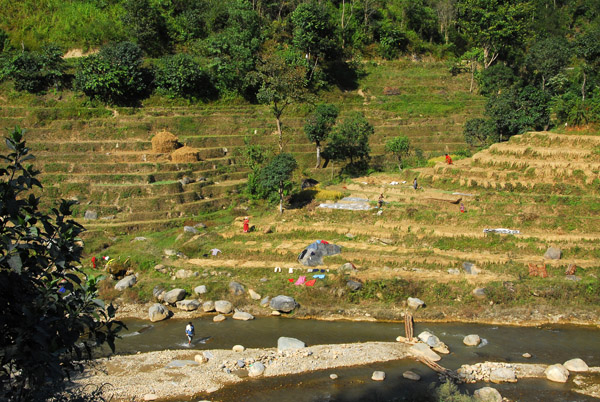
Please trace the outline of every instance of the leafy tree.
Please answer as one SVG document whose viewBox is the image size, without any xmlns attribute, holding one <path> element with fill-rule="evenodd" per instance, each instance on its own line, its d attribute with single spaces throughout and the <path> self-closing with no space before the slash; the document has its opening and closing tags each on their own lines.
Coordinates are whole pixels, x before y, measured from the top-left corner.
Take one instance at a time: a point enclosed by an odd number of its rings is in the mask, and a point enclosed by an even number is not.
<svg viewBox="0 0 600 402">
<path fill-rule="evenodd" d="M 276 191 L 279 195 L 279 210 L 281 215 L 283 212 L 283 199 L 285 190 L 289 188 L 291 184 L 290 181 L 292 173 L 297 167 L 297 162 L 291 154 L 287 153 L 280 153 L 266 166 L 260 171 L 259 180 L 262 187 L 269 192 Z"/>
<path fill-rule="evenodd" d="M 169 39 L 166 24 L 164 19 L 158 10 L 153 6 L 149 0 L 125 0 L 123 4 L 125 11 L 123 18 L 124 25 L 127 27 L 130 33 L 136 40 L 141 49 L 151 56 L 157 56 L 163 54 L 168 47 Z"/>
<path fill-rule="evenodd" d="M 569 47 L 566 39 L 559 37 L 552 37 L 535 42 L 528 51 L 525 60 L 525 66 L 531 73 L 535 79 L 541 78 L 541 86 L 542 90 L 546 90 L 546 86 L 547 82 L 557 75 L 569 63 Z"/>
<path fill-rule="evenodd" d="M 380 53 L 382 57 L 389 60 L 396 59 L 400 54 L 402 52 L 406 51 L 410 42 L 406 34 L 394 26 L 388 24 L 383 29 L 380 36 Z"/>
<path fill-rule="evenodd" d="M 457 9 L 457 24 L 467 35 L 475 46 L 483 49 L 484 68 L 487 69 L 506 49 L 517 47 L 522 43 L 529 29 L 529 20 L 532 9 L 531 3 L 527 1 L 499 0 L 458 0 L 456 5 Z"/>
<path fill-rule="evenodd" d="M 464 134 L 467 144 L 477 147 L 481 147 L 493 142 L 497 142 L 498 140 L 495 130 L 494 123 L 490 120 L 479 118 L 467 120 L 464 129 Z"/>
<path fill-rule="evenodd" d="M 92 348 L 106 342 L 114 349 L 114 339 L 121 326 L 120 322 L 113 321 L 114 309 L 111 305 L 107 307 L 97 297 L 98 278 L 88 277 L 78 268 L 82 248 L 79 244 L 79 236 L 84 228 L 70 218 L 73 201 L 63 201 L 47 215 L 39 211 L 40 199 L 31 192 L 41 186 L 31 165 L 24 166 L 32 157 L 23 139 L 23 131 L 16 127 L 6 141 L 10 154 L 0 156 L 6 164 L 0 168 L 0 192 L 2 196 L 0 204 L 0 315 L 0 399 L 16 401 L 43 400 L 45 396 L 61 386 L 65 377 L 85 355 L 89 358 Z"/>
<path fill-rule="evenodd" d="M 338 108 L 335 105 L 322 103 L 317 105 L 313 113 L 308 117 L 304 127 L 304 131 L 307 137 L 310 141 L 315 143 L 316 147 L 317 157 L 316 168 L 319 168 L 321 163 L 321 144 L 329 135 L 334 125 L 339 112 Z"/>
<path fill-rule="evenodd" d="M 293 35 L 293 44 L 297 48 L 305 55 L 309 64 L 313 65 L 311 71 L 317 67 L 319 60 L 323 60 L 332 55 L 335 47 L 334 32 L 334 28 L 330 21 L 330 14 L 325 4 L 313 0 L 300 4 L 291 15 L 291 19 L 294 26 Z"/>
<path fill-rule="evenodd" d="M 158 91 L 170 96 L 206 98 L 215 95 L 215 89 L 207 72 L 203 70 L 200 64 L 191 56 L 183 53 L 164 57 L 160 59 L 155 68 L 155 84 Z"/>
<path fill-rule="evenodd" d="M 41 51 L 24 51 L 16 56 L 12 63 L 11 71 L 11 75 L 15 82 L 15 89 L 22 91 L 27 91 L 33 93 L 37 93 L 48 89 L 50 86 L 59 84 L 63 76 L 65 68 L 62 56 L 62 51 L 57 45 L 49 45 L 44 47 Z"/>
<path fill-rule="evenodd" d="M 330 136 L 327 144 L 323 153 L 326 160 L 342 161 L 350 159 L 350 165 L 357 161 L 368 161 L 370 157 L 369 137 L 374 133 L 374 127 L 368 122 L 363 113 L 359 112 L 352 112 L 342 123 L 337 125 Z"/>
<path fill-rule="evenodd" d="M 260 103 L 269 105 L 272 113 L 276 120 L 276 124 L 278 135 L 279 152 L 283 152 L 284 144 L 281 117 L 288 106 L 293 103 L 306 99 L 307 95 L 306 84 L 306 70 L 302 66 L 289 63 L 284 57 L 282 53 L 272 48 L 268 48 L 262 55 L 258 68 L 261 85 L 256 97 Z"/>
<path fill-rule="evenodd" d="M 586 85 L 589 74 L 594 74 L 600 66 L 600 28 L 596 28 L 590 30 L 583 34 L 576 37 L 575 44 L 575 53 L 582 61 L 581 69 L 582 75 L 581 96 L 583 104 L 585 102 L 586 94 Z"/>
<path fill-rule="evenodd" d="M 148 94 L 152 80 L 150 72 L 142 67 L 142 51 L 138 46 L 130 42 L 121 42 L 103 47 L 98 54 L 89 56 L 81 60 L 77 69 L 75 79 L 75 87 L 90 97 L 108 103 L 129 105 L 137 103 L 140 99 Z"/>
<path fill-rule="evenodd" d="M 396 157 L 398 165 L 399 170 L 402 171 L 402 159 L 408 155 L 410 151 L 410 140 L 405 136 L 399 136 L 391 139 L 386 142 L 385 149 L 387 152 L 391 152 Z"/>
<path fill-rule="evenodd" d="M 486 96 L 499 93 L 502 90 L 512 87 L 518 80 L 518 78 L 511 68 L 502 63 L 498 63 L 482 71 L 478 77 L 479 93 Z"/>
</svg>

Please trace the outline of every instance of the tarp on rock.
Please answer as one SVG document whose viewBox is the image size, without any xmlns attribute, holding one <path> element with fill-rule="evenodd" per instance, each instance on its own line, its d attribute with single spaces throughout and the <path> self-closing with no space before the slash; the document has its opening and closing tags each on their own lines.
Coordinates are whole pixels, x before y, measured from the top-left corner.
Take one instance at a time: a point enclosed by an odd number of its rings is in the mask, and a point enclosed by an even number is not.
<svg viewBox="0 0 600 402">
<path fill-rule="evenodd" d="M 309 245 L 302 251 L 298 257 L 299 262 L 306 266 L 312 266 L 323 265 L 323 256 L 329 256 L 339 254 L 341 253 L 341 247 L 337 245 L 328 243 L 328 242 L 321 240 L 317 240 Z"/>
</svg>

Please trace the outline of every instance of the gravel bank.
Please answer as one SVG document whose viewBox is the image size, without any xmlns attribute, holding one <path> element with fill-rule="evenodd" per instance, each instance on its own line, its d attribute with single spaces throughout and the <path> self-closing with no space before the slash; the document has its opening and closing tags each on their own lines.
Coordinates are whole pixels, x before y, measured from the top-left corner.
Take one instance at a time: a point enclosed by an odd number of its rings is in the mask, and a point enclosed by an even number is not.
<svg viewBox="0 0 600 402">
<path fill-rule="evenodd" d="M 287 375 L 319 370 L 368 364 L 407 358 L 409 345 L 396 342 L 368 342 L 364 343 L 321 345 L 280 352 L 275 348 L 261 349 L 247 349 L 242 352 L 227 350 L 189 351 L 185 350 L 152 352 L 126 356 L 116 356 L 97 360 L 81 375 L 73 380 L 76 384 L 84 386 L 88 385 L 99 386 L 107 383 L 113 386 L 105 388 L 113 397 L 113 401 L 143 400 L 144 396 L 151 394 L 160 399 L 179 397 L 187 397 L 204 392 L 213 392 L 228 384 L 247 380 L 247 369 L 251 363 L 260 362 L 265 366 L 264 377 Z M 195 355 L 204 353 L 209 358 L 207 362 L 194 363 Z M 182 366 L 171 367 L 176 360 Z M 243 361 L 244 368 L 239 368 Z"/>
</svg>

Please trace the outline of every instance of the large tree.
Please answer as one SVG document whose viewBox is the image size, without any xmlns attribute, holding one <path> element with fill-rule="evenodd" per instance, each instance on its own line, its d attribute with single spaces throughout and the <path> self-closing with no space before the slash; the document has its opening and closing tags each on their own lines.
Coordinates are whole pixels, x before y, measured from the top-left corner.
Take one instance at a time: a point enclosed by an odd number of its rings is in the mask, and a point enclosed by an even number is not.
<svg viewBox="0 0 600 402">
<path fill-rule="evenodd" d="M 290 180 L 293 172 L 297 167 L 297 162 L 291 154 L 287 153 L 280 153 L 266 166 L 261 171 L 259 177 L 259 181 L 262 187 L 269 192 L 276 191 L 279 196 L 279 209 L 281 215 L 283 212 L 283 206 L 284 192 L 290 185 Z"/>
<path fill-rule="evenodd" d="M 312 0 L 308 2 L 300 4 L 292 14 L 291 18 L 294 26 L 293 35 L 293 40 L 294 46 L 300 50 L 305 55 L 306 59 L 311 67 L 311 71 L 315 69 L 320 61 L 322 61 L 333 53 L 334 45 L 334 28 L 330 21 L 330 15 L 329 11 L 324 3 Z"/>
<path fill-rule="evenodd" d="M 532 6 L 530 2 L 526 1 L 502 0 L 458 0 L 456 5 L 457 9 L 457 23 L 459 27 L 468 37 L 474 46 L 482 49 L 484 58 L 484 68 L 488 68 L 500 55 L 508 49 L 520 46 L 528 33 Z"/>
<path fill-rule="evenodd" d="M 316 144 L 316 153 L 317 159 L 315 168 L 319 168 L 321 163 L 321 144 L 329 135 L 334 125 L 339 112 L 338 108 L 335 105 L 322 103 L 317 105 L 313 113 L 308 117 L 304 126 L 304 131 L 308 139 Z"/>
<path fill-rule="evenodd" d="M 402 170 L 402 159 L 408 155 L 410 151 L 410 141 L 407 136 L 397 136 L 387 141 L 385 146 L 385 150 L 392 153 L 396 157 L 398 166 L 400 171 Z"/>
<path fill-rule="evenodd" d="M 0 157 L 7 164 L 0 167 L 0 349 L 0 400 L 21 401 L 33 401 L 42 400 L 61 387 L 65 378 L 84 356 L 90 357 L 91 348 L 106 342 L 114 349 L 114 338 L 122 323 L 113 322 L 114 308 L 97 299 L 97 279 L 86 275 L 78 268 L 82 250 L 79 239 L 83 227 L 70 218 L 72 201 L 63 201 L 47 215 L 39 210 L 40 199 L 34 195 L 33 190 L 42 186 L 35 176 L 39 173 L 25 164 L 31 159 L 20 129 L 16 128 L 6 140 L 10 153 Z"/>
<path fill-rule="evenodd" d="M 342 123 L 337 125 L 331 135 L 323 153 L 327 160 L 342 161 L 349 159 L 351 164 L 357 161 L 365 161 L 369 160 L 370 156 L 369 137 L 374 133 L 374 129 L 362 112 L 354 112 L 344 119 Z"/>
<path fill-rule="evenodd" d="M 546 86 L 549 80 L 561 72 L 567 65 L 569 61 L 569 56 L 570 50 L 566 39 L 559 37 L 551 37 L 535 42 L 528 51 L 525 60 L 525 64 L 528 70 L 536 80 L 541 80 L 541 86 L 542 90 L 546 90 Z"/>
</svg>

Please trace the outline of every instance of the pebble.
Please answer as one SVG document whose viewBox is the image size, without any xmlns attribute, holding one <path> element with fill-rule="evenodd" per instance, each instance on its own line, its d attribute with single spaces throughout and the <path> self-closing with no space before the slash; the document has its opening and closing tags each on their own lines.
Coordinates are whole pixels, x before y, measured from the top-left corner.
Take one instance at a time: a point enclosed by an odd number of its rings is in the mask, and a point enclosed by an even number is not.
<svg viewBox="0 0 600 402">
<path fill-rule="evenodd" d="M 522 357 L 527 358 L 531 358 L 532 356 L 531 354 L 526 352 L 527 353 L 523 353 L 522 356 Z"/>
<path fill-rule="evenodd" d="M 336 374 L 330 374 L 330 379 L 334 380 L 338 379 L 338 375 Z"/>
</svg>

